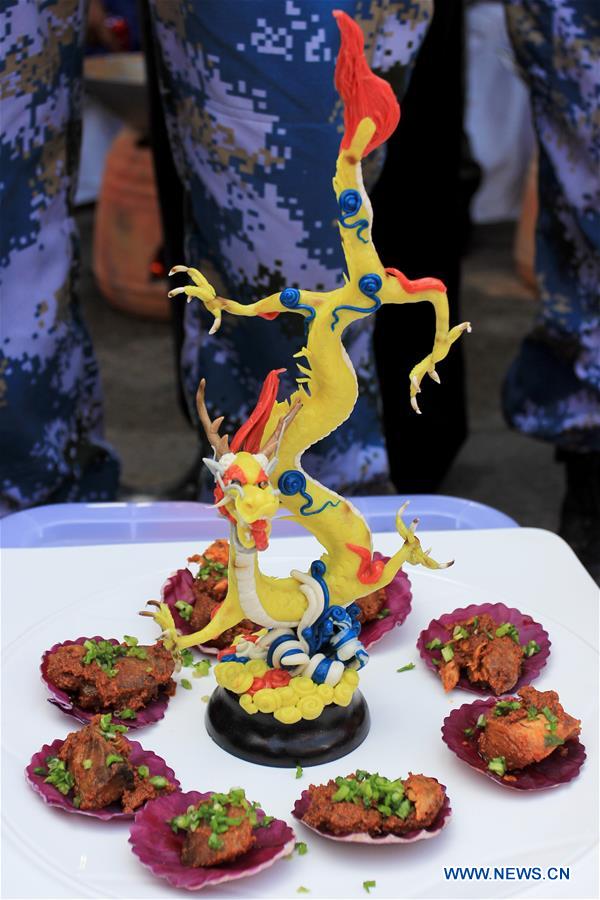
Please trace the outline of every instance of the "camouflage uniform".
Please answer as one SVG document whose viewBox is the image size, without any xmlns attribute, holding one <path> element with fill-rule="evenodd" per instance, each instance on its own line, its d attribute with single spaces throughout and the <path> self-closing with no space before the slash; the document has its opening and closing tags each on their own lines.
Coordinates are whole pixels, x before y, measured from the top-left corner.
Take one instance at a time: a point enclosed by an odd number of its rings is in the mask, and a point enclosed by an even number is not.
<svg viewBox="0 0 600 900">
<path fill-rule="evenodd" d="M 325 291 L 339 285 L 344 264 L 336 222 L 338 209 L 331 184 L 342 130 L 342 106 L 332 82 L 339 35 L 331 10 L 340 7 L 358 20 L 365 30 L 367 51 L 372 66 L 402 93 L 410 66 L 425 35 L 432 10 L 432 0 L 209 0 L 174 3 L 170 0 L 150 0 L 159 51 L 159 72 L 171 145 L 188 200 L 185 261 L 199 268 L 208 257 L 224 277 L 229 297 L 244 301 L 255 300 L 289 286 Z M 295 367 L 291 357 L 302 345 L 302 324 L 296 316 L 282 316 L 274 322 L 226 317 L 217 336 L 208 336 L 211 321 L 197 301 L 186 308 L 186 335 L 182 357 L 184 383 L 191 408 L 199 377 L 206 376 L 211 414 L 225 414 L 229 431 L 248 415 L 258 396 L 261 382 L 270 369 L 287 366 L 292 379 Z M 360 399 L 350 420 L 303 458 L 311 474 L 338 490 L 364 489 L 365 483 L 386 480 L 388 467 L 378 404 L 379 393 L 372 351 L 372 318 L 353 325 L 346 344 L 359 378 Z"/>
<path fill-rule="evenodd" d="M 45 502 L 114 499 L 118 480 L 118 461 L 102 437 L 102 412 L 97 365 L 77 299 L 78 237 L 70 208 L 77 174 L 81 119 L 82 47 L 85 6 L 82 0 L 2 0 L 0 7 L 0 94 L 2 105 L 2 133 L 0 139 L 3 226 L 0 241 L 0 287 L 2 294 L 2 334 L 0 348 L 0 513 Z"/>
<path fill-rule="evenodd" d="M 174 154 L 189 198 L 186 259 L 196 264 L 208 256 L 219 266 L 235 298 L 250 300 L 288 285 L 320 289 L 338 284 L 342 263 L 331 180 L 341 132 L 342 109 L 332 83 L 339 36 L 330 11 L 339 6 L 358 18 L 365 27 L 371 62 L 402 88 L 431 16 L 432 0 L 288 0 L 229 2 L 225 0 L 153 0 L 152 6 L 162 68 L 165 105 Z M 2 96 L 4 111 L 3 153 L 5 238 L 0 259 L 5 325 L 1 363 L 2 511 L 50 501 L 112 499 L 116 489 L 119 463 L 102 438 L 102 416 L 97 366 L 77 301 L 78 237 L 70 210 L 79 151 L 84 0 L 2 0 Z M 199 303 L 188 306 L 183 366 L 190 404 L 200 375 L 208 377 L 210 400 L 235 425 L 246 416 L 267 370 L 287 363 L 302 341 L 295 316 L 273 322 L 228 320 L 217 338 L 210 338 Z M 371 321 L 356 325 L 348 346 L 359 376 L 362 396 L 355 416 L 313 459 L 312 473 L 341 488 L 348 472 L 352 482 L 373 480 L 387 472 L 371 349 Z"/>
<path fill-rule="evenodd" d="M 541 298 L 541 309 L 508 374 L 504 389 L 504 409 L 509 423 L 524 433 L 553 442 L 562 451 L 600 452 L 600 131 L 598 108 L 600 89 L 600 7 L 597 0 L 530 0 L 526 2 L 507 2 L 506 15 L 517 61 L 528 84 L 539 145 L 539 215 L 537 227 L 535 264 Z"/>
</svg>

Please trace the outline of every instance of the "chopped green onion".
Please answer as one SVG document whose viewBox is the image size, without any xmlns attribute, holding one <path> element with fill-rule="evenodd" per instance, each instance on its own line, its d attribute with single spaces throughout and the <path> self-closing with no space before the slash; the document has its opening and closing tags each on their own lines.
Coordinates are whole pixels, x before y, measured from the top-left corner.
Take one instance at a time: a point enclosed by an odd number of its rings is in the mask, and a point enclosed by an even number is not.
<svg viewBox="0 0 600 900">
<path fill-rule="evenodd" d="M 194 664 L 193 667 L 194 670 L 193 675 L 194 678 L 207 677 L 210 671 L 211 665 L 209 660 L 205 659 Z"/>
<path fill-rule="evenodd" d="M 415 663 L 411 662 L 396 670 L 399 673 L 411 670 L 415 668 Z"/>
<path fill-rule="evenodd" d="M 434 639 L 426 644 L 425 643 L 425 648 L 428 650 L 432 650 L 440 648 L 442 645 L 442 641 L 438 638 L 434 638 Z"/>
<path fill-rule="evenodd" d="M 540 646 L 536 641 L 532 639 L 527 644 L 523 646 L 523 651 L 526 658 L 529 658 L 534 655 L 540 652 Z"/>
<path fill-rule="evenodd" d="M 192 686 L 191 682 L 187 679 L 184 678 L 180 680 L 180 686 L 187 690 L 191 690 Z"/>
<path fill-rule="evenodd" d="M 465 639 L 469 637 L 469 632 L 464 626 L 458 625 L 453 628 L 453 638 L 456 640 L 461 639 Z"/>
<path fill-rule="evenodd" d="M 487 725 L 487 720 L 485 716 L 485 714 L 481 713 L 483 714 L 480 714 L 476 722 L 476 727 L 480 729 L 484 729 Z"/>
<path fill-rule="evenodd" d="M 301 841 L 295 843 L 295 849 L 300 856 L 304 855 L 308 852 L 308 848 L 306 843 Z"/>
<path fill-rule="evenodd" d="M 46 775 L 48 770 L 43 767 L 39 766 L 34 768 L 34 774 L 39 775 Z"/>
<path fill-rule="evenodd" d="M 189 648 L 185 648 L 180 651 L 180 655 L 181 665 L 184 667 L 188 667 L 192 666 L 194 662 L 194 658 L 193 654 Z"/>
<path fill-rule="evenodd" d="M 453 649 L 450 645 L 446 645 L 442 647 L 441 653 L 443 660 L 447 662 L 451 661 L 454 657 L 454 653 Z"/>
<path fill-rule="evenodd" d="M 376 881 L 374 880 L 365 880 L 367 881 L 363 881 L 363 887 L 366 892 L 369 893 L 372 888 L 376 887 Z"/>
<path fill-rule="evenodd" d="M 144 779 L 148 777 L 150 773 L 149 767 L 145 765 L 142 765 L 138 766 L 137 771 L 139 776 Z"/>
<path fill-rule="evenodd" d="M 495 633 L 497 637 L 510 636 L 516 643 L 520 643 L 520 638 L 519 633 L 516 627 L 511 623 L 504 623 L 497 628 Z"/>
<path fill-rule="evenodd" d="M 208 847 L 213 850 L 217 850 L 221 849 L 224 845 L 222 840 L 215 833 L 211 833 L 208 839 Z"/>
<path fill-rule="evenodd" d="M 122 756 L 118 754 L 114 754 L 110 753 L 106 758 L 105 765 L 108 767 L 115 763 L 124 761 Z"/>
<path fill-rule="evenodd" d="M 504 757 L 497 757 L 492 759 L 488 763 L 488 769 L 492 772 L 500 776 L 504 776 L 506 771 L 506 762 Z"/>
<path fill-rule="evenodd" d="M 189 622 L 191 618 L 193 611 L 193 606 L 184 601 L 175 601 L 175 607 L 184 621 Z"/>
<path fill-rule="evenodd" d="M 475 730 L 473 727 L 469 727 L 464 729 L 463 730 L 464 735 L 468 737 L 472 737 L 475 732 Z"/>
<path fill-rule="evenodd" d="M 137 646 L 140 640 L 136 637 L 127 635 L 124 635 L 124 641 L 128 646 L 133 647 Z"/>
<path fill-rule="evenodd" d="M 149 778 L 149 784 L 158 789 L 166 787 L 168 783 L 167 779 L 163 776 L 157 775 Z"/>
<path fill-rule="evenodd" d="M 208 703 L 210 699 L 210 695 L 204 695 L 201 697 L 201 701 L 205 703 Z"/>
<path fill-rule="evenodd" d="M 81 797 L 78 795 L 73 798 L 73 804 L 76 809 L 80 808 L 81 801 Z"/>
<path fill-rule="evenodd" d="M 310 889 L 306 887 L 302 886 L 299 886 L 296 891 L 296 893 L 303 894 L 310 893 Z"/>
<path fill-rule="evenodd" d="M 389 608 L 384 608 L 377 614 L 376 618 L 379 620 L 382 620 L 386 618 L 390 615 L 390 611 L 391 612 Z"/>
<path fill-rule="evenodd" d="M 547 727 L 550 732 L 555 732 L 558 723 L 558 719 L 556 715 L 550 710 L 548 706 L 545 706 L 541 711 L 544 716 L 547 719 L 548 725 Z"/>
<path fill-rule="evenodd" d="M 83 760 L 82 765 L 83 769 L 85 770 L 89 770 L 92 766 L 92 759 L 88 758 L 87 758 Z"/>
<path fill-rule="evenodd" d="M 494 716 L 502 716 L 507 714 L 512 711 L 521 709 L 521 701 L 512 701 L 499 701 L 496 705 L 494 709 Z"/>
<path fill-rule="evenodd" d="M 74 778 L 67 768 L 64 762 L 57 757 L 48 757 L 46 761 L 48 769 L 48 774 L 44 782 L 51 784 L 65 797 L 74 786 Z"/>
<path fill-rule="evenodd" d="M 536 719 L 538 715 L 538 711 L 536 707 L 532 706 L 531 706 L 527 708 L 527 716 L 528 720 L 531 720 Z"/>
<path fill-rule="evenodd" d="M 296 767 L 295 776 L 296 779 L 300 779 L 303 775 L 303 770 L 302 766 L 298 764 Z"/>
<path fill-rule="evenodd" d="M 125 708 L 119 711 L 115 711 L 115 715 L 119 718 L 127 720 L 133 720 L 137 718 L 137 714 L 133 709 L 129 708 Z"/>
</svg>

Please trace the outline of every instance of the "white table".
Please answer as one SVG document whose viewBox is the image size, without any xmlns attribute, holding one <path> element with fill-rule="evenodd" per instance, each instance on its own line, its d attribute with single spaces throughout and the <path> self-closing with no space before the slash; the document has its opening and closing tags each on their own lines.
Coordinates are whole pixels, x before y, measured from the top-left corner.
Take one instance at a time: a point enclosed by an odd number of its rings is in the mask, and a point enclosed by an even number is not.
<svg viewBox="0 0 600 900">
<path fill-rule="evenodd" d="M 406 623 L 375 647 L 361 684 L 371 710 L 372 729 L 365 743 L 344 760 L 306 770 L 298 781 L 292 771 L 259 767 L 228 756 L 205 733 L 203 696 L 214 688 L 214 677 L 193 681 L 193 691 L 178 690 L 163 721 L 134 734 L 144 746 L 159 753 L 173 767 L 185 790 L 225 789 L 240 784 L 271 813 L 294 823 L 289 814 L 302 789 L 359 767 L 394 777 L 413 771 L 433 775 L 447 785 L 455 816 L 436 839 L 411 845 L 374 848 L 330 842 L 295 824 L 298 839 L 308 843 L 309 853 L 281 861 L 260 875 L 202 893 L 206 897 L 296 897 L 299 885 L 310 889 L 309 897 L 367 897 L 362 881 L 376 880 L 371 896 L 379 898 L 422 897 L 597 897 L 598 756 L 598 590 L 566 544 L 552 533 L 531 529 L 438 532 L 421 536 L 437 560 L 456 558 L 455 567 L 439 572 L 407 568 L 413 584 L 413 609 Z M 6 550 L 3 555 L 3 734 L 3 897 L 169 897 L 181 894 L 143 868 L 129 849 L 127 823 L 105 823 L 47 808 L 26 784 L 23 771 L 34 751 L 78 726 L 49 703 L 37 669 L 42 651 L 58 641 L 94 634 L 120 637 L 127 632 L 149 641 L 156 635 L 152 621 L 136 617 L 146 599 L 157 598 L 163 580 L 201 546 L 186 543 Z M 523 794 L 506 789 L 468 769 L 440 740 L 440 725 L 450 709 L 476 697 L 457 690 L 447 698 L 433 675 L 419 659 L 414 642 L 433 616 L 475 602 L 498 601 L 532 614 L 549 631 L 553 651 L 535 686 L 557 689 L 567 711 L 583 720 L 582 738 L 589 756 L 578 779 L 552 791 Z M 570 866 L 570 881 L 446 881 L 443 866 Z M 305 568 L 320 551 L 312 538 L 274 540 L 264 562 L 271 574 L 286 575 L 291 568 Z M 397 536 L 378 535 L 375 548 L 391 554 L 398 545 Z M 396 669 L 412 660 L 417 669 L 396 675 Z"/>
</svg>

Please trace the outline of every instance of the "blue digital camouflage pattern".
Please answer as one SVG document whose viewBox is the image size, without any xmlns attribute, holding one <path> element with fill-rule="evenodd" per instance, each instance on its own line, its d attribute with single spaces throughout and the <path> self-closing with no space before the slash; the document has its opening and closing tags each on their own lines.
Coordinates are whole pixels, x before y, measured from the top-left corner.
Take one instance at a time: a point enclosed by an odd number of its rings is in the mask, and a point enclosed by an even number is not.
<svg viewBox="0 0 600 900">
<path fill-rule="evenodd" d="M 519 3 L 506 0 L 507 20 L 516 58 L 530 91 L 534 121 L 539 141 L 539 215 L 537 228 L 535 265 L 542 305 L 532 332 L 527 336 L 509 372 L 504 389 L 504 407 L 508 422 L 524 433 L 555 443 L 562 450 L 589 452 L 600 451 L 600 118 L 600 3 L 596 0 L 531 0 Z"/>
<path fill-rule="evenodd" d="M 236 298 L 256 298 L 286 283 L 318 288 L 337 283 L 342 265 L 332 181 L 343 110 L 332 85 L 339 38 L 331 12 L 337 5 L 356 15 L 365 27 L 373 64 L 394 79 L 400 94 L 432 13 L 432 0 L 359 0 L 355 2 L 238 0 L 166 1 L 153 3 L 169 125 L 175 155 L 189 196 L 187 259 L 197 265 L 207 255 L 216 263 Z M 1 49 L 3 213 L 11 228 L 4 228 L 0 266 L 3 300 L 2 358 L 0 362 L 1 512 L 50 501 L 112 499 L 116 491 L 119 463 L 102 438 L 102 413 L 97 366 L 77 301 L 78 238 L 70 209 L 79 152 L 84 0 L 1 0 Z M 247 414 L 269 369 L 289 363 L 300 342 L 295 316 L 276 322 L 228 322 L 217 339 L 210 338 L 198 305 L 188 309 L 183 363 L 190 404 L 200 375 L 208 377 L 210 400 L 227 414 L 232 430 Z M 370 322 L 352 336 L 350 350 L 365 394 L 355 418 L 312 466 L 312 472 L 334 486 L 370 480 L 387 472 L 372 360 Z M 371 181 L 382 157 L 374 154 Z"/>
<path fill-rule="evenodd" d="M 0 345 L 0 514 L 43 502 L 114 499 L 119 469 L 116 457 L 102 439 L 102 410 L 97 367 L 89 337 L 81 317 L 77 296 L 78 238 L 70 208 L 77 172 L 81 119 L 81 80 L 84 3 L 80 0 L 2 0 L 0 7 L 0 96 L 2 107 L 0 146 L 2 226 L 0 230 L 0 284 L 2 308 L 2 333 Z"/>
<path fill-rule="evenodd" d="M 367 54 L 375 70 L 389 78 L 400 95 L 432 14 L 432 0 L 254 0 L 174 3 L 170 0 L 150 0 L 160 52 L 159 68 L 171 142 L 190 203 L 186 225 L 185 263 L 202 269 L 209 258 L 225 280 L 226 295 L 242 301 L 252 301 L 289 286 L 323 291 L 340 284 L 343 262 L 336 220 L 338 210 L 331 184 L 342 130 L 343 109 L 332 80 L 340 36 L 331 10 L 341 8 L 358 20 L 365 31 Z M 293 355 L 302 345 L 302 323 L 294 316 L 281 316 L 276 322 L 228 317 L 215 337 L 208 335 L 211 320 L 198 302 L 186 308 L 186 336 L 181 363 L 191 410 L 199 377 L 207 378 L 207 401 L 212 415 L 224 414 L 229 432 L 242 422 L 255 404 L 263 378 L 271 369 L 285 367 L 294 378 Z M 352 325 L 346 345 L 359 378 L 360 399 L 350 421 L 303 458 L 310 473 L 337 490 L 351 491 L 383 483 L 389 472 L 378 405 L 379 395 L 371 342 L 373 318 Z"/>
</svg>

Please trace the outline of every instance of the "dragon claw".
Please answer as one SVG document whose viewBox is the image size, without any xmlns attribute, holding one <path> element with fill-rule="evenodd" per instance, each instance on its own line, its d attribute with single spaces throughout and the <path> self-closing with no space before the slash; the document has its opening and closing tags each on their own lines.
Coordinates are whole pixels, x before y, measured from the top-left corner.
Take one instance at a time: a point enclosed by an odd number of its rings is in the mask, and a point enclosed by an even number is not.
<svg viewBox="0 0 600 900">
<path fill-rule="evenodd" d="M 139 615 L 152 618 L 161 630 L 160 638 L 168 649 L 172 651 L 177 650 L 179 634 L 175 625 L 171 611 L 167 604 L 153 600 L 149 600 L 146 605 L 156 607 L 156 612 L 151 612 L 147 610 L 139 612 Z"/>
<path fill-rule="evenodd" d="M 417 396 L 413 396 L 412 398 L 411 396 L 411 405 L 413 409 L 416 413 L 420 415 L 421 413 L 416 397 Z"/>
</svg>

